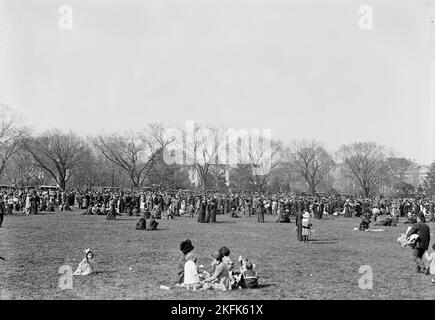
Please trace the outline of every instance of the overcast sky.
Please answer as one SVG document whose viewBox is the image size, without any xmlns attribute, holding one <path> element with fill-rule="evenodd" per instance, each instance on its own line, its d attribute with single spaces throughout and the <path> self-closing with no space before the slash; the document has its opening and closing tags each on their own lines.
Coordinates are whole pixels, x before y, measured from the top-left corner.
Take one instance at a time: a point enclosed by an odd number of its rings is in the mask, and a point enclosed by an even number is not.
<svg viewBox="0 0 435 320">
<path fill-rule="evenodd" d="M 140 129 L 150 122 L 162 122 L 169 126 L 182 126 L 188 120 L 220 127 L 255 129 L 272 128 L 272 136 L 287 141 L 304 138 L 320 140 L 331 152 L 345 143 L 372 140 L 393 148 L 406 157 L 425 163 L 434 160 L 434 114 L 430 102 L 431 64 L 435 57 L 431 43 L 435 30 L 426 19 L 435 15 L 434 0 L 374 0 L 368 1 L 346 0 L 194 0 L 146 1 L 46 0 L 30 1 L 0 0 L 0 102 L 11 106 L 23 115 L 26 123 L 38 131 L 55 127 L 85 135 L 105 131 L 119 131 Z M 59 7 L 65 4 L 72 7 L 74 25 L 70 31 L 59 28 Z M 369 4 L 373 9 L 373 30 L 359 29 L 359 7 Z"/>
</svg>

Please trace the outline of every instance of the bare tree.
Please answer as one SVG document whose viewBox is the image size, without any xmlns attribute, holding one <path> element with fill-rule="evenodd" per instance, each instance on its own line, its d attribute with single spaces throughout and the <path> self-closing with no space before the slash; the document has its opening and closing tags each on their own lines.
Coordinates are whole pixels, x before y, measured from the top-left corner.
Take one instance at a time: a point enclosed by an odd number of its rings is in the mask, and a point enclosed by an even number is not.
<svg viewBox="0 0 435 320">
<path fill-rule="evenodd" d="M 58 130 L 45 131 L 42 135 L 36 137 L 28 138 L 24 141 L 24 147 L 32 156 L 37 166 L 38 166 L 46 171 L 51 175 L 62 190 L 65 190 L 66 184 L 74 170 L 83 159 L 88 151 L 88 147 L 83 140 L 72 132 L 67 133 L 63 133 Z"/>
<path fill-rule="evenodd" d="M 13 110 L 8 106 L 0 103 L 0 177 L 2 176 L 7 165 L 12 156 L 19 150 L 22 146 L 23 139 L 27 137 L 29 130 L 26 128 L 19 125 L 20 119 Z"/>
<path fill-rule="evenodd" d="M 286 165 L 289 170 L 294 172 L 305 180 L 308 185 L 311 194 L 316 194 L 316 188 L 328 175 L 335 166 L 332 156 L 316 141 L 309 141 L 303 140 L 294 143 L 294 150 L 287 150 L 287 158 Z"/>
<path fill-rule="evenodd" d="M 341 146 L 338 153 L 343 162 L 344 165 L 349 168 L 352 173 L 356 178 L 366 197 L 370 196 L 383 177 L 386 155 L 386 150 L 384 146 L 379 145 L 374 142 L 361 142 Z"/>
<path fill-rule="evenodd" d="M 41 169 L 36 166 L 33 159 L 31 154 L 27 152 L 23 149 L 19 149 L 12 157 L 10 162 L 7 166 L 5 171 L 5 175 L 6 179 L 16 186 L 21 187 L 29 186 L 33 183 L 37 184 L 41 183 L 42 179 Z"/>
<path fill-rule="evenodd" d="M 221 149 L 226 147 L 225 141 L 226 143 L 225 137 L 219 134 L 219 130 L 212 127 L 202 126 L 198 124 L 194 124 L 192 128 L 183 132 L 185 143 L 184 149 L 187 163 L 193 166 L 197 173 L 202 190 L 205 191 L 207 187 L 210 174 L 210 168 L 219 164 L 219 159 L 218 157 Z"/>
<path fill-rule="evenodd" d="M 140 188 L 144 181 L 149 175 L 157 159 L 157 157 L 161 152 L 171 141 L 164 138 L 163 126 L 156 124 L 151 124 L 148 129 L 138 133 L 126 133 L 122 135 L 118 134 L 104 135 L 100 135 L 92 140 L 93 144 L 97 150 L 101 152 L 107 159 L 126 172 L 130 178 L 134 188 Z"/>
<path fill-rule="evenodd" d="M 252 173 L 250 176 L 250 180 L 253 185 L 255 185 L 257 192 L 262 192 L 269 182 L 272 172 L 280 162 L 282 157 L 282 153 L 283 149 L 282 142 L 278 140 L 274 140 L 266 141 L 264 140 L 258 144 L 256 144 L 254 148 L 250 148 L 248 155 L 252 168 Z"/>
</svg>

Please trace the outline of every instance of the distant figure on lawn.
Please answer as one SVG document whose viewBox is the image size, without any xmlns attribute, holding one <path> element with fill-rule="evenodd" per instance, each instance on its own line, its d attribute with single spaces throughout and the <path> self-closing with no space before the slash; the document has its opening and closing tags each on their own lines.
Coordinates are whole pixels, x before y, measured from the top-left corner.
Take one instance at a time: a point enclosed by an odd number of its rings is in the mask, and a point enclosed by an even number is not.
<svg viewBox="0 0 435 320">
<path fill-rule="evenodd" d="M 115 202 L 113 198 L 110 203 L 110 207 L 107 214 L 106 219 L 109 220 L 116 220 L 116 211 Z"/>
<path fill-rule="evenodd" d="M 303 215 L 302 211 L 299 211 L 296 215 L 296 222 L 297 240 L 299 241 L 303 241 L 302 234 L 302 223 Z"/>
<path fill-rule="evenodd" d="M 302 236 L 304 243 L 308 243 L 310 234 L 311 234 L 311 227 L 312 225 L 310 219 L 310 214 L 307 212 L 306 211 L 303 215 L 302 224 Z"/>
<path fill-rule="evenodd" d="M 3 219 L 4 219 L 4 215 L 6 211 L 6 209 L 4 201 L 0 198 L 0 227 L 2 227 Z"/>
<path fill-rule="evenodd" d="M 151 217 L 147 219 L 143 218 L 140 218 L 136 225 L 136 230 L 156 230 L 158 225 L 158 223 L 154 218 L 152 215 Z"/>
</svg>

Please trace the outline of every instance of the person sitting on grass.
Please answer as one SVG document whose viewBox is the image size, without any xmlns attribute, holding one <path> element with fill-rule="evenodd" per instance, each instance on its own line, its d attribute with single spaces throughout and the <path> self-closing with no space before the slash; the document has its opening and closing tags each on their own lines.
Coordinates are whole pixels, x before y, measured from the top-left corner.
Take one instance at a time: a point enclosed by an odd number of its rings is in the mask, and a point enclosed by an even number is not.
<svg viewBox="0 0 435 320">
<path fill-rule="evenodd" d="M 184 268 L 184 279 L 183 286 L 187 288 L 188 291 L 191 287 L 194 291 L 202 287 L 201 286 L 200 277 L 198 273 L 198 269 L 196 264 L 197 260 L 193 253 L 189 253 L 185 256 L 186 262 Z"/>
<path fill-rule="evenodd" d="M 378 219 L 378 221 L 376 221 L 375 226 L 396 226 L 396 220 L 392 218 L 393 217 L 389 214 L 388 214 L 382 219 Z"/>
<path fill-rule="evenodd" d="M 73 274 L 74 275 L 87 275 L 91 274 L 93 270 L 91 265 L 90 263 L 93 258 L 93 254 L 91 250 L 92 249 L 87 249 L 84 251 L 86 255 L 84 259 L 80 262 L 78 267 L 76 270 Z"/>
<path fill-rule="evenodd" d="M 242 256 L 239 256 L 239 258 L 240 268 L 238 272 L 234 272 L 235 286 L 235 287 L 240 288 L 256 288 L 258 285 L 258 278 L 257 274 L 254 270 L 255 268 L 255 264 L 254 264 L 247 259 Z"/>
<path fill-rule="evenodd" d="M 225 291 L 233 289 L 231 287 L 229 272 L 227 266 L 222 260 L 224 255 L 218 251 L 212 254 L 213 259 L 213 265 L 215 265 L 214 271 L 212 275 L 204 280 L 203 289 L 212 289 Z"/>
<path fill-rule="evenodd" d="M 230 250 L 226 247 L 224 246 L 218 251 L 223 254 L 223 256 L 222 260 L 227 266 L 229 272 L 231 285 L 232 285 L 236 282 L 235 281 L 232 275 L 234 264 L 229 256 L 230 254 Z"/>
<path fill-rule="evenodd" d="M 236 212 L 236 208 L 234 207 L 232 207 L 230 215 L 231 218 L 240 218 L 240 216 L 238 216 Z"/>
<path fill-rule="evenodd" d="M 146 219 L 142 218 L 140 218 L 136 225 L 136 230 L 146 230 Z"/>
<path fill-rule="evenodd" d="M 369 229 L 370 222 L 371 222 L 369 217 L 368 214 L 364 214 L 362 218 L 361 222 L 359 226 L 359 230 L 361 231 L 365 231 Z"/>
<path fill-rule="evenodd" d="M 149 218 L 151 219 L 146 219 L 146 229 L 149 230 L 156 230 L 158 225 L 158 222 L 156 221 L 154 216 L 153 215 Z"/>
<path fill-rule="evenodd" d="M 254 271 L 253 265 L 250 261 L 246 261 L 245 269 L 241 275 L 240 286 L 243 288 L 251 289 L 254 288 L 258 288 L 258 276 L 256 272 L 257 271 Z"/>
<path fill-rule="evenodd" d="M 180 245 L 180 250 L 183 254 L 183 256 L 179 259 L 177 264 L 176 267 L 174 279 L 174 283 L 179 286 L 184 283 L 184 268 L 186 260 L 186 255 L 191 252 L 194 248 L 190 239 L 186 239 L 186 240 L 181 242 Z"/>
</svg>

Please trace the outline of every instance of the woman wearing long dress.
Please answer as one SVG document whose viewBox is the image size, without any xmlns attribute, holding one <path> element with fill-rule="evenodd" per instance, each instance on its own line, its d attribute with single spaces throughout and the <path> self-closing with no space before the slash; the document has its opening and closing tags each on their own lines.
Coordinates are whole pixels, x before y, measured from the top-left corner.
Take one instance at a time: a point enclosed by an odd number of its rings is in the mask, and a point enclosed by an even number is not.
<svg viewBox="0 0 435 320">
<path fill-rule="evenodd" d="M 264 223 L 264 204 L 262 200 L 260 199 L 256 208 L 257 220 L 260 223 Z"/>
<path fill-rule="evenodd" d="M 203 199 L 201 197 L 199 201 L 198 218 L 198 222 L 201 223 L 205 223 L 205 213 L 207 205 L 205 201 L 201 200 Z"/>
<path fill-rule="evenodd" d="M 31 199 L 30 194 L 27 194 L 25 202 L 25 214 L 27 214 L 27 215 L 31 213 Z"/>
<path fill-rule="evenodd" d="M 116 208 L 115 203 L 116 203 L 114 199 L 111 199 L 110 203 L 110 207 L 108 211 L 108 213 L 106 217 L 107 220 L 115 220 L 116 218 Z"/>
</svg>

